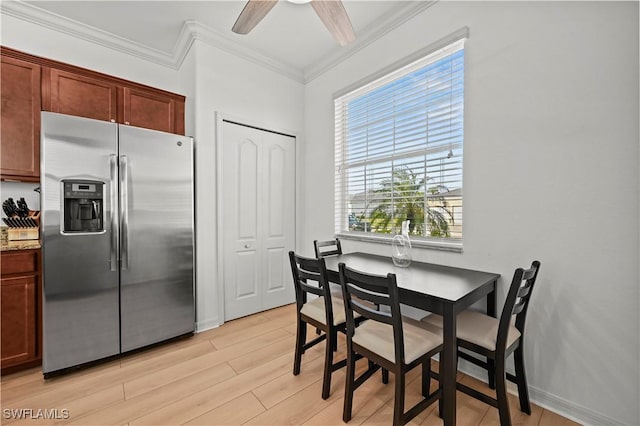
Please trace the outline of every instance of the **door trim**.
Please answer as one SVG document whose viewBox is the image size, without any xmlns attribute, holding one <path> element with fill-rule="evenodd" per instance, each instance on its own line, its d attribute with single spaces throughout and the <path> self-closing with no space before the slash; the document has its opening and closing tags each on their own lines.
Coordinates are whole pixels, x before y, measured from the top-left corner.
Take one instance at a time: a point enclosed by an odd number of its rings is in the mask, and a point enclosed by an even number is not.
<svg viewBox="0 0 640 426">
<path fill-rule="evenodd" d="M 294 138 L 295 162 L 294 166 L 295 186 L 294 202 L 295 206 L 294 232 L 295 252 L 301 247 L 299 227 L 302 209 L 302 177 L 301 172 L 303 139 L 300 132 L 279 128 L 270 124 L 260 123 L 252 120 L 215 111 L 216 163 L 216 217 L 217 255 L 217 277 L 218 313 L 218 326 L 225 323 L 225 308 L 224 263 L 224 242 L 222 237 L 223 227 L 222 219 L 223 215 L 222 157 L 223 139 L 223 126 L 225 122 Z"/>
</svg>

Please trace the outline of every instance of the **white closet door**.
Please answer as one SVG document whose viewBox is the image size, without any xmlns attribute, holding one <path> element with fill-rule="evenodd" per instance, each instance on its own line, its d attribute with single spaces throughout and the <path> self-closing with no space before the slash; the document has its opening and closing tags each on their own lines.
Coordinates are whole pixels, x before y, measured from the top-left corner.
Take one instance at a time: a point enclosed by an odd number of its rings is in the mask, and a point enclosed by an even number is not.
<svg viewBox="0 0 640 426">
<path fill-rule="evenodd" d="M 295 247 L 295 138 L 223 121 L 222 160 L 223 241 L 224 247 L 223 264 L 225 296 L 225 321 L 293 302 L 294 293 L 287 252 Z"/>
</svg>

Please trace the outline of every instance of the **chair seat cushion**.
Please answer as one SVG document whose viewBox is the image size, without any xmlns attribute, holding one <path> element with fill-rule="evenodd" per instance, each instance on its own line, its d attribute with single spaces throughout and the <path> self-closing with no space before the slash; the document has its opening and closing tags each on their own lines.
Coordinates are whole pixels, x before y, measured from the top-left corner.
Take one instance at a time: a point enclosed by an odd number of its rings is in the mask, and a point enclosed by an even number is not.
<svg viewBox="0 0 640 426">
<path fill-rule="evenodd" d="M 390 324 L 386 324 L 371 320 L 364 322 L 356 328 L 352 341 L 357 344 L 383 357 L 391 362 L 395 362 L 395 353 L 393 328 Z M 405 353 L 404 362 L 408 364 L 442 344 L 442 337 L 427 330 L 417 321 L 407 318 L 403 318 L 404 349 Z"/>
<path fill-rule="evenodd" d="M 457 315 L 457 338 L 480 346 L 490 351 L 495 351 L 496 345 L 499 320 L 483 313 L 471 310 L 466 310 Z M 428 323 L 442 329 L 443 325 L 443 320 L 442 316 L 435 314 L 431 314 L 420 321 Z M 521 335 L 520 331 L 514 326 L 510 324 L 507 339 L 507 347 L 511 346 Z"/>
<path fill-rule="evenodd" d="M 318 297 L 304 304 L 300 312 L 305 315 L 321 323 L 326 325 L 325 301 L 325 297 Z M 342 298 L 332 297 L 333 325 L 339 325 L 345 323 L 346 317 L 344 304 Z"/>
</svg>

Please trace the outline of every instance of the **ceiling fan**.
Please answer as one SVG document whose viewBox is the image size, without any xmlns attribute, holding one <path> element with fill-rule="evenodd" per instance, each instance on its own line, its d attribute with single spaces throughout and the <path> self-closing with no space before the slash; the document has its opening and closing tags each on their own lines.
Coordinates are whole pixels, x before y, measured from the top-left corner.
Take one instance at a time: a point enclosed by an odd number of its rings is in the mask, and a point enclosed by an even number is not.
<svg viewBox="0 0 640 426">
<path fill-rule="evenodd" d="M 310 3 L 314 10 L 325 26 L 342 47 L 355 40 L 355 34 L 352 25 L 342 2 L 338 0 L 288 0 L 294 3 Z M 275 5 L 278 0 L 249 0 L 237 19 L 232 29 L 232 31 L 238 34 L 248 34 L 268 13 Z"/>
</svg>

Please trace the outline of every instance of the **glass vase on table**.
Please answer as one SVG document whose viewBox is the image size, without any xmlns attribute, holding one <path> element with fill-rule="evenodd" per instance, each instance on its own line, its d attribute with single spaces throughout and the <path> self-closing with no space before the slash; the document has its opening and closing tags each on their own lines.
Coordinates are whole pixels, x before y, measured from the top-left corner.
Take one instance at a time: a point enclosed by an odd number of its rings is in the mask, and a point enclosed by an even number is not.
<svg viewBox="0 0 640 426">
<path fill-rule="evenodd" d="M 392 259 L 395 266 L 402 267 L 407 267 L 411 264 L 412 258 L 412 253 L 411 242 L 408 235 L 409 225 L 409 221 L 402 221 L 402 230 L 401 234 L 395 235 L 392 240 Z"/>
</svg>

